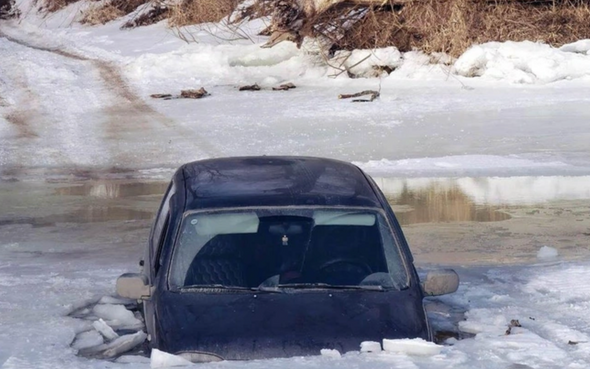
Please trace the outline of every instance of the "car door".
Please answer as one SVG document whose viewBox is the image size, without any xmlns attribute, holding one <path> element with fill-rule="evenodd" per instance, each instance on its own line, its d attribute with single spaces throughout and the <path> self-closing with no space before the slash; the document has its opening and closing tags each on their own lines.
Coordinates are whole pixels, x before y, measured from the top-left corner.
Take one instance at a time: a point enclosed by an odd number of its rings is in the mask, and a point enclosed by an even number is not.
<svg viewBox="0 0 590 369">
<path fill-rule="evenodd" d="M 148 254 L 143 266 L 144 274 L 147 278 L 150 286 L 153 287 L 157 286 L 157 282 L 158 277 L 161 273 L 162 257 L 162 253 L 167 235 L 170 229 L 171 207 L 171 203 L 176 192 L 176 186 L 173 180 L 165 194 L 151 231 L 148 247 Z M 149 336 L 150 341 L 155 333 L 155 312 L 153 304 L 153 297 L 144 301 L 144 314 L 146 326 Z"/>
</svg>

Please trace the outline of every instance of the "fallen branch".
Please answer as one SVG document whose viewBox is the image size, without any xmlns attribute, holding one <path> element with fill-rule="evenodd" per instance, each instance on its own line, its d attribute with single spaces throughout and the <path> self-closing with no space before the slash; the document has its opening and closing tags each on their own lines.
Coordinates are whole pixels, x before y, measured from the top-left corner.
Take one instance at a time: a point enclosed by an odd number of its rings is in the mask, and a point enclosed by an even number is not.
<svg viewBox="0 0 590 369">
<path fill-rule="evenodd" d="M 518 320 L 514 319 L 512 321 L 511 319 L 509 326 L 508 324 L 508 328 L 505 333 L 506 335 L 510 335 L 512 332 L 512 328 L 517 327 L 522 327 Z"/>
<path fill-rule="evenodd" d="M 345 99 L 359 97 L 367 95 L 370 95 L 369 99 L 355 99 L 351 101 L 354 102 L 371 102 L 373 101 L 381 95 L 378 91 L 370 90 L 366 90 L 364 91 L 352 94 L 341 94 L 337 97 L 340 99 Z"/>
<path fill-rule="evenodd" d="M 285 83 L 287 84 L 283 84 L 277 87 L 273 87 L 272 90 L 277 91 L 286 91 L 290 89 L 296 88 L 296 86 L 292 83 Z"/>
<path fill-rule="evenodd" d="M 202 87 L 199 89 L 195 89 L 181 90 L 180 95 L 164 94 L 153 94 L 149 97 L 156 98 L 167 100 L 184 98 L 187 99 L 198 99 L 211 95 Z"/>
<path fill-rule="evenodd" d="M 248 85 L 239 87 L 239 91 L 257 91 L 261 90 L 261 89 L 258 84 L 254 84 L 252 85 Z"/>
<path fill-rule="evenodd" d="M 181 90 L 181 92 L 180 96 L 183 98 L 188 98 L 199 99 L 209 95 L 209 94 L 202 86 L 201 88 L 197 90 L 193 89 L 185 90 Z"/>
</svg>

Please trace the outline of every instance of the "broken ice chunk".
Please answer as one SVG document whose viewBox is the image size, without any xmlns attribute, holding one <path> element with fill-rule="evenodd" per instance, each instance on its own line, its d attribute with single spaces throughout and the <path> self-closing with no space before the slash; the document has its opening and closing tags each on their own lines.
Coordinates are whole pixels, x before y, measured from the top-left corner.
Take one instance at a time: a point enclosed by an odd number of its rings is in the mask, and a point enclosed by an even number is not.
<svg viewBox="0 0 590 369">
<path fill-rule="evenodd" d="M 133 312 L 129 311 L 123 305 L 103 304 L 98 304 L 93 309 L 93 313 L 99 318 L 103 319 L 112 329 L 139 329 L 143 328 L 143 323 L 134 316 Z"/>
<path fill-rule="evenodd" d="M 73 349 L 81 350 L 92 347 L 102 345 L 104 341 L 102 335 L 96 331 L 92 330 L 90 331 L 83 332 L 77 335 L 72 345 Z"/>
<path fill-rule="evenodd" d="M 193 363 L 186 359 L 182 357 L 164 352 L 157 349 L 152 349 L 151 355 L 150 366 L 153 369 L 171 367 L 185 366 L 189 366 L 193 364 Z"/>
<path fill-rule="evenodd" d="M 360 351 L 363 352 L 381 352 L 382 350 L 381 345 L 379 342 L 369 341 L 365 341 L 361 343 L 360 347 Z"/>
<path fill-rule="evenodd" d="M 323 356 L 333 358 L 340 358 L 341 356 L 340 352 L 338 350 L 332 349 L 321 349 L 320 353 L 322 357 Z"/>
<path fill-rule="evenodd" d="M 537 258 L 542 260 L 553 259 L 557 257 L 558 255 L 558 251 L 554 248 L 548 246 L 544 246 L 539 249 L 539 250 L 537 254 Z"/>
<path fill-rule="evenodd" d="M 383 339 L 383 349 L 388 352 L 403 353 L 410 355 L 416 355 L 427 356 L 436 355 L 440 353 L 442 349 L 442 346 L 424 340 L 419 338 L 413 339 Z"/>
<path fill-rule="evenodd" d="M 103 319 L 99 319 L 99 320 L 93 322 L 92 325 L 94 328 L 108 340 L 113 340 L 119 337 L 119 336 Z"/>
<path fill-rule="evenodd" d="M 107 345 L 103 355 L 106 358 L 111 358 L 115 357 L 132 349 L 141 344 L 146 340 L 147 336 L 143 331 L 138 331 L 140 332 L 119 337 Z"/>
</svg>

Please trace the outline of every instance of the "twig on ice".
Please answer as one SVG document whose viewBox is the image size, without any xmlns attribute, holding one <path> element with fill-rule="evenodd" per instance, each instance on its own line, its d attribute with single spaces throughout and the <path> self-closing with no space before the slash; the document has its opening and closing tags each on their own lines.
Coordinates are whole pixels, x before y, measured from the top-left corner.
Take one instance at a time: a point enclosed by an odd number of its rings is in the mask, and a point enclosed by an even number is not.
<svg viewBox="0 0 590 369">
<path fill-rule="evenodd" d="M 337 97 L 340 99 L 345 99 L 359 97 L 367 95 L 371 96 L 368 98 L 370 99 L 355 99 L 351 101 L 354 102 L 371 102 L 373 101 L 381 95 L 378 91 L 370 90 L 366 90 L 357 93 L 351 94 L 341 94 Z"/>
</svg>

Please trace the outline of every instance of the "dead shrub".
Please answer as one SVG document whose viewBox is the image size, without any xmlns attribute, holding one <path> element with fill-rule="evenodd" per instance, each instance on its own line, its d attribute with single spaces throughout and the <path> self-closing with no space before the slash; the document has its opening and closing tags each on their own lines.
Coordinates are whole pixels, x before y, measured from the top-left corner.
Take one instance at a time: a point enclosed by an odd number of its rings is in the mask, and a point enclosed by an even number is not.
<svg viewBox="0 0 590 369">
<path fill-rule="evenodd" d="M 402 51 L 418 49 L 428 53 L 437 52 L 444 52 L 452 56 L 458 56 L 475 43 L 510 40 L 515 41 L 542 41 L 556 46 L 590 37 L 590 0 L 414 0 L 399 2 L 391 0 L 384 4 L 380 1 L 375 2 L 380 5 L 373 7 L 360 6 L 345 2 L 337 4 L 322 13 L 314 14 L 303 20 L 303 26 L 296 31 L 302 36 L 321 36 L 330 40 L 333 50 L 369 49 L 390 46 L 395 46 Z"/>
<path fill-rule="evenodd" d="M 169 6 L 169 25 L 172 27 L 179 27 L 201 23 L 218 22 L 232 13 L 239 3 L 239 0 L 182 0 L 177 3 Z"/>
</svg>

